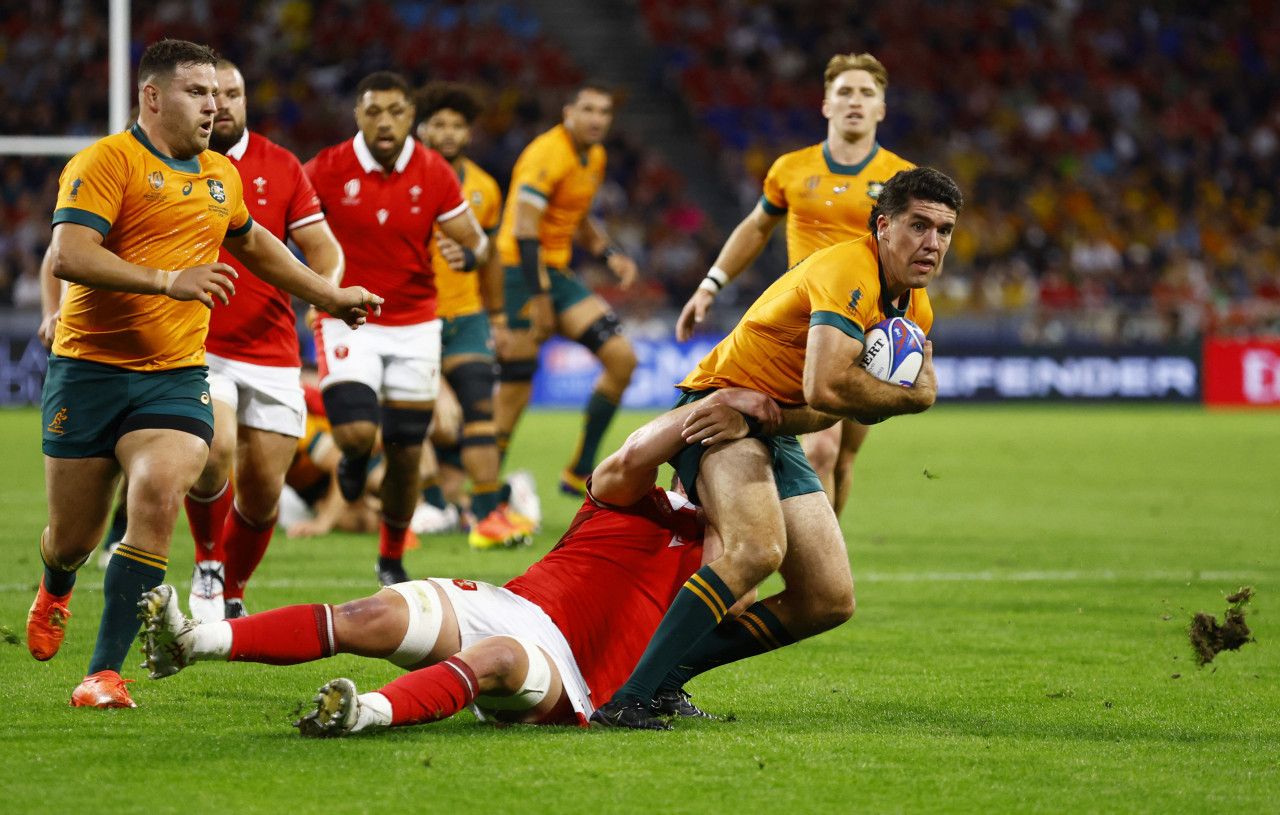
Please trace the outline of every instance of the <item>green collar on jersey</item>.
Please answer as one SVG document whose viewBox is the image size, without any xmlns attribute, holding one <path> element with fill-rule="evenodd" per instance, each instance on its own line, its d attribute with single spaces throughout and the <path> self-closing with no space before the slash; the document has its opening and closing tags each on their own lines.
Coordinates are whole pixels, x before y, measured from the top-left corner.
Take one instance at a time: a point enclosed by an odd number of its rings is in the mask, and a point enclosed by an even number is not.
<svg viewBox="0 0 1280 815">
<path fill-rule="evenodd" d="M 855 176 L 861 173 L 876 156 L 881 148 L 877 141 L 873 143 L 873 148 L 864 160 L 855 165 L 846 165 L 836 162 L 831 154 L 828 141 L 822 142 L 822 152 L 829 171 L 833 174 Z"/>
<path fill-rule="evenodd" d="M 135 123 L 129 131 L 151 154 L 175 171 L 198 175 L 201 171 L 201 166 L 198 157 L 182 160 L 173 158 L 160 153 L 151 142 L 139 124 Z"/>
</svg>

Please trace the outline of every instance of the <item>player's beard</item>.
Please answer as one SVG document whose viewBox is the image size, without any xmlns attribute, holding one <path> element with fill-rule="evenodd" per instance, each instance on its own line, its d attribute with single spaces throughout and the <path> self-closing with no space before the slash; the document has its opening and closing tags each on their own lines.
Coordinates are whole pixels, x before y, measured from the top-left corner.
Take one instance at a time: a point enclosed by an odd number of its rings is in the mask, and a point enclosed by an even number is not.
<svg viewBox="0 0 1280 815">
<path fill-rule="evenodd" d="M 224 154 L 238 143 L 243 136 L 245 130 L 245 126 L 241 126 L 234 128 L 226 137 L 221 134 L 225 131 L 220 131 L 215 124 L 210 134 L 209 143 L 209 148 L 221 154 Z"/>
</svg>

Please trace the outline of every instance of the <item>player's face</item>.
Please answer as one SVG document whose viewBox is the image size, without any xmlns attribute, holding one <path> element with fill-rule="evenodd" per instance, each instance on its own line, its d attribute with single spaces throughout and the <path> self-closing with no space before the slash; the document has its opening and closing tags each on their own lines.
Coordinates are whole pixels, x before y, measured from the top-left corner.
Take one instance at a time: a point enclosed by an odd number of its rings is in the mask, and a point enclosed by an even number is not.
<svg viewBox="0 0 1280 815">
<path fill-rule="evenodd" d="M 941 272 L 943 261 L 950 244 L 956 221 L 956 212 L 947 205 L 930 201 L 914 200 L 905 212 L 892 218 L 881 215 L 877 223 L 877 237 L 886 280 L 892 289 L 923 288 Z"/>
<path fill-rule="evenodd" d="M 863 70 L 851 70 L 841 73 L 831 84 L 823 101 L 822 113 L 830 122 L 834 135 L 848 141 L 854 141 L 869 134 L 874 134 L 878 125 L 885 118 L 886 108 L 883 92 L 870 73 Z"/>
<path fill-rule="evenodd" d="M 418 137 L 425 145 L 440 152 L 446 159 L 452 162 L 463 153 L 470 139 L 470 125 L 462 114 L 451 109 L 445 108 L 437 111 L 418 126 Z"/>
<path fill-rule="evenodd" d="M 401 151 L 411 129 L 414 115 L 414 107 L 400 90 L 367 91 L 359 98 L 355 111 L 356 122 L 364 140 L 374 158 L 385 167 L 389 168 L 393 166 Z"/>
<path fill-rule="evenodd" d="M 576 142 L 582 146 L 589 146 L 601 143 L 607 134 L 613 117 L 613 101 L 610 95 L 596 90 L 583 89 L 573 103 L 564 107 L 564 125 Z"/>
<path fill-rule="evenodd" d="M 160 130 L 164 141 L 174 158 L 186 160 L 197 155 L 208 147 L 216 107 L 214 96 L 217 86 L 214 65 L 188 63 L 178 66 L 166 87 L 147 86 L 155 88 Z"/>
<path fill-rule="evenodd" d="M 210 147 L 218 152 L 223 153 L 236 145 L 242 137 L 247 125 L 247 110 L 244 80 L 239 70 L 223 68 L 216 71 L 218 88 L 215 97 L 217 107 L 210 139 Z"/>
</svg>

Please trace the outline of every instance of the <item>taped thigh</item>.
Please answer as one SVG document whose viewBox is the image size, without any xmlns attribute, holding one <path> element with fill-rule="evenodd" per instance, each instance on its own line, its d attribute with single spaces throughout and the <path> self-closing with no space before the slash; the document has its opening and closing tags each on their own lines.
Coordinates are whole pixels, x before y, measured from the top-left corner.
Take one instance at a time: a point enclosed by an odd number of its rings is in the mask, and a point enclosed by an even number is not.
<svg viewBox="0 0 1280 815">
<path fill-rule="evenodd" d="M 387 586 L 404 598 L 408 607 L 409 617 L 404 640 L 386 660 L 401 667 L 411 667 L 424 661 L 435 646 L 442 626 L 444 616 L 440 598 L 432 584 L 424 580 L 416 580 Z"/>
</svg>

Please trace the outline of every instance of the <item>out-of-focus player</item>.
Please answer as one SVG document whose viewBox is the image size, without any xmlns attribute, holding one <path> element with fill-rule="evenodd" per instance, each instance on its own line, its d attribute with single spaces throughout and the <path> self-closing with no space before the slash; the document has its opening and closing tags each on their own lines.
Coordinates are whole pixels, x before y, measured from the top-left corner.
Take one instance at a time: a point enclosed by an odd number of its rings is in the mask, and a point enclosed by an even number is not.
<svg viewBox="0 0 1280 815">
<path fill-rule="evenodd" d="M 362 493 L 377 434 L 381 431 L 386 469 L 381 491 L 382 507 L 377 575 L 383 586 L 408 580 L 402 560 L 411 520 L 419 495 L 419 460 L 440 383 L 441 323 L 437 315 L 437 289 L 431 258 L 436 223 L 457 247 L 449 262 L 468 272 L 481 266 L 488 258 L 489 242 L 462 193 L 455 172 L 441 155 L 410 138 L 415 108 L 408 85 L 401 75 L 380 70 L 362 79 L 356 90 L 355 118 L 359 131 L 352 139 L 324 150 L 304 166 L 316 189 L 332 229 L 346 253 L 346 279 L 396 292 L 395 299 L 361 332 L 353 335 L 333 320 L 321 318 L 315 335 L 324 401 L 334 437 L 343 454 L 339 481 L 344 497 L 353 502 Z"/>
<path fill-rule="evenodd" d="M 471 479 L 470 510 L 476 518 L 469 531 L 469 544 L 477 549 L 526 543 L 530 530 L 512 520 L 501 494 L 500 461 L 494 420 L 495 346 L 505 348 L 508 340 L 507 315 L 503 307 L 503 269 L 496 251 L 479 270 L 465 271 L 451 267 L 449 257 L 458 265 L 461 247 L 437 229 L 437 241 L 431 252 L 438 294 L 438 315 L 442 321 L 442 373 L 461 406 L 462 418 L 457 444 L 435 449 L 439 466 L 462 468 Z M 483 107 L 473 90 L 454 83 L 432 83 L 419 94 L 418 113 L 422 118 L 416 132 L 421 142 L 444 156 L 457 175 L 464 195 L 486 235 L 495 237 L 503 209 L 498 182 L 465 155 L 473 124 Z M 423 491 L 428 502 L 444 508 L 443 497 L 433 477 Z"/>
<path fill-rule="evenodd" d="M 344 735 L 372 728 L 419 724 L 446 718 L 472 704 L 502 721 L 585 725 L 596 699 L 607 698 L 626 676 L 680 584 L 704 559 L 702 514 L 680 496 L 653 486 L 661 462 L 687 446 L 743 437 L 750 428 L 742 409 L 757 425 L 774 429 L 784 418 L 773 401 L 751 391 L 721 391 L 705 401 L 662 416 L 635 433 L 624 448 L 601 463 L 592 476 L 589 495 L 559 543 L 536 564 L 501 588 L 478 581 L 436 578 L 393 585 L 370 597 L 335 607 L 320 604 L 294 606 L 201 626 L 182 617 L 169 586 L 147 594 L 140 604 L 147 622 L 144 647 L 152 678 L 168 677 L 194 662 L 206 660 L 296 664 L 342 653 L 382 658 L 413 671 L 372 693 L 358 694 L 351 680 L 336 679 L 321 688 L 317 709 L 298 723 L 304 736 Z M 686 699 L 677 695 L 667 702 L 672 713 L 701 715 Z"/>
<path fill-rule="evenodd" d="M 138 69 L 139 121 L 128 130 L 99 140 L 72 158 L 61 176 L 51 244 L 52 274 L 70 284 L 59 318 L 42 397 L 43 437 L 50 522 L 39 542 L 45 572 L 27 621 L 28 648 L 36 659 L 50 659 L 61 647 L 75 575 L 101 538 L 119 475 L 128 478 L 128 524 L 124 540 L 110 558 L 104 579 L 104 609 L 88 674 L 71 696 L 72 706 L 135 707 L 119 671 L 138 628 L 136 598 L 162 582 L 178 508 L 205 464 L 214 427 L 203 348 L 211 307 L 227 305 L 235 290 L 236 271 L 216 259 L 224 243 L 255 275 L 320 307 L 354 327 L 382 300 L 359 287 L 340 290 L 299 262 L 279 240 L 253 221 L 244 203 L 240 176 L 226 158 L 207 149 L 216 110 L 216 55 L 207 47 L 180 40 L 163 40 L 145 50 Z"/>
<path fill-rule="evenodd" d="M 853 583 L 844 539 L 834 512 L 794 436 L 751 437 L 708 448 L 687 447 L 671 461 L 692 500 L 702 505 L 724 544 L 724 554 L 692 576 L 679 593 L 633 674 L 613 698 L 598 709 L 593 720 L 610 727 L 653 728 L 650 701 L 661 688 L 679 687 L 694 673 L 793 643 L 844 623 L 854 611 Z M 925 286 L 940 272 L 963 201 L 959 189 L 946 175 L 927 167 L 897 172 L 885 185 L 871 217 L 874 233 L 815 252 L 772 284 L 751 307 L 731 334 L 713 349 L 681 384 L 683 405 L 726 387 L 753 387 L 784 405 L 804 405 L 829 415 L 884 417 L 926 411 L 937 398 L 931 343 L 926 342 L 923 364 L 914 388 L 883 382 L 858 366 L 867 330 L 889 316 L 906 316 L 927 332 L 933 321 Z M 787 584 L 783 591 L 751 606 L 741 615 L 752 624 L 723 623 L 726 609 L 777 570 Z"/>
<path fill-rule="evenodd" d="M 886 113 L 887 71 L 873 55 L 864 53 L 832 56 L 825 71 L 822 111 L 829 123 L 826 141 L 780 156 L 768 171 L 761 200 L 731 234 L 710 271 L 683 308 L 677 323 L 677 339 L 687 341 L 720 290 L 749 266 L 764 249 L 777 225 L 785 219 L 789 268 L 815 251 L 868 234 L 868 218 L 884 183 L 897 172 L 915 166 L 879 145 L 876 132 Z M 855 459 L 869 428 L 849 419 L 827 430 L 802 437 L 802 445 L 839 517 L 848 498 Z"/>
<path fill-rule="evenodd" d="M 563 110 L 563 122 L 535 139 L 523 151 L 515 164 L 498 241 L 502 262 L 506 268 L 506 308 L 513 337 L 509 351 L 501 355 L 496 414 L 500 447 L 505 449 L 528 402 L 541 344 L 554 333 L 584 345 L 605 367 L 585 409 L 583 428 L 572 459 L 561 475 L 561 487 L 568 492 L 582 495 L 586 476 L 591 473 L 599 445 L 630 382 L 637 359 L 609 305 L 580 282 L 569 267 L 575 240 L 597 257 L 604 258 L 624 289 L 630 286 L 638 273 L 635 263 L 610 242 L 602 224 L 588 214 L 593 199 L 604 180 L 606 156 L 603 144 L 614 114 L 614 96 L 602 83 L 588 82 L 575 90 Z"/>
<path fill-rule="evenodd" d="M 243 272 L 231 305 L 213 312 L 205 345 L 215 432 L 206 466 L 184 501 L 195 546 L 195 562 L 188 601 L 192 616 L 205 622 L 244 615 L 244 587 L 265 553 L 274 529 L 280 495 L 298 438 L 304 436 L 306 409 L 299 379 L 300 360 L 291 295 Z M 315 191 L 294 154 L 247 128 L 246 88 L 242 74 L 233 63 L 220 59 L 216 69 L 218 88 L 209 148 L 226 156 L 239 172 L 245 191 L 245 203 L 254 220 L 282 241 L 291 237 L 312 269 L 335 285 L 342 279 L 343 253 L 327 224 Z M 243 268 L 224 248 L 219 259 L 241 272 Z"/>
</svg>

